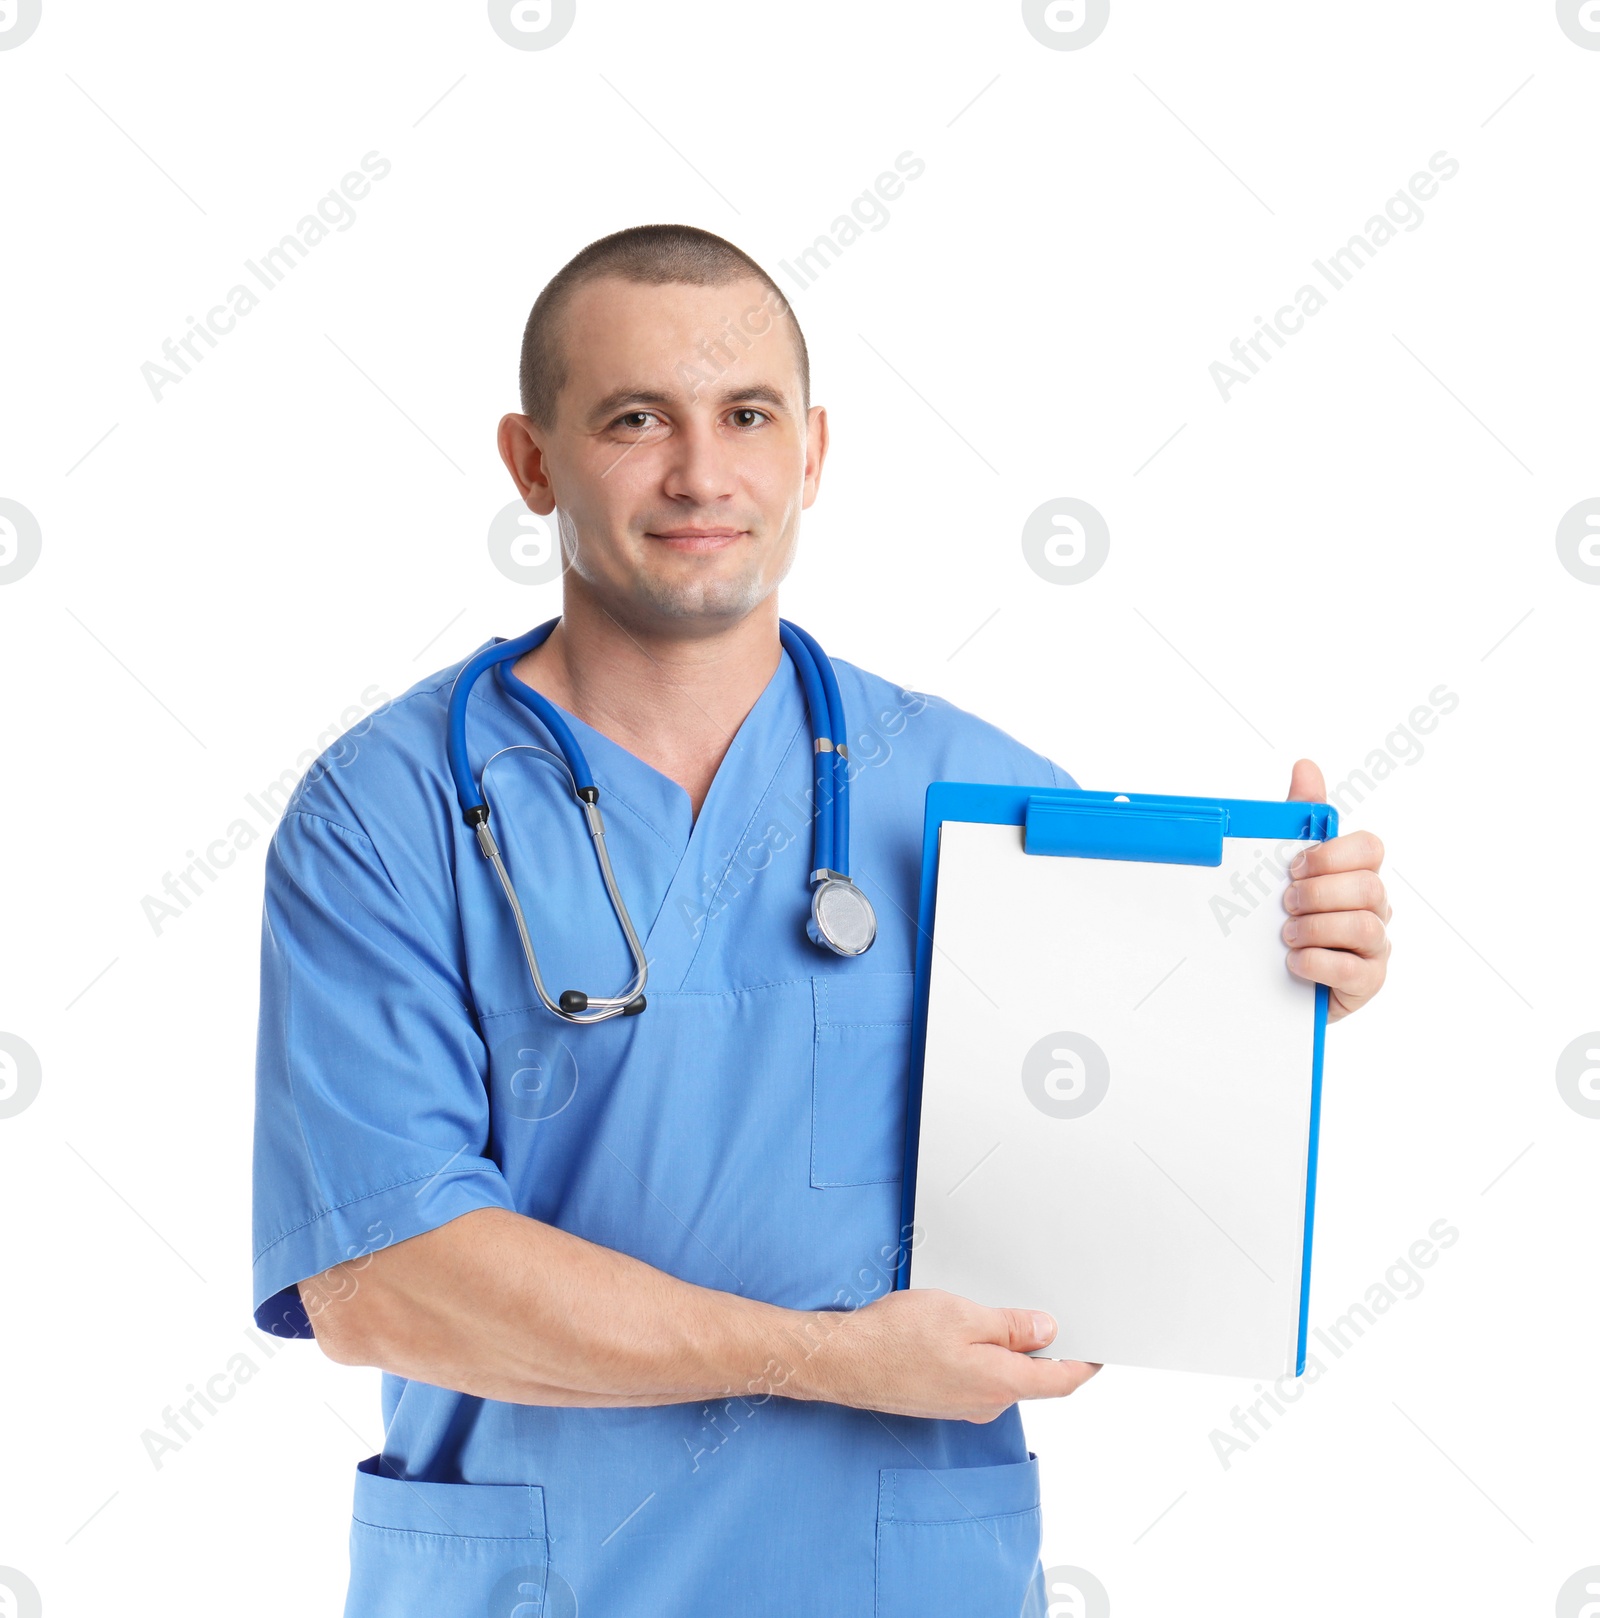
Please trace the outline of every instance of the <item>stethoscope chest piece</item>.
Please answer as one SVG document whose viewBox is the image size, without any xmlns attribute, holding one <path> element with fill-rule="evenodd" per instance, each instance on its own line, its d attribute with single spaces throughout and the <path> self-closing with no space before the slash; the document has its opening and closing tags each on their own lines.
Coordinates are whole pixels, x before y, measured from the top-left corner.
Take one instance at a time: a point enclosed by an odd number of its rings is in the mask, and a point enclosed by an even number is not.
<svg viewBox="0 0 1600 1618">
<path fill-rule="evenodd" d="M 877 926 L 875 912 L 868 897 L 846 876 L 831 871 L 820 873 L 813 891 L 806 933 L 814 943 L 839 955 L 848 957 L 863 954 L 875 940 Z"/>
</svg>

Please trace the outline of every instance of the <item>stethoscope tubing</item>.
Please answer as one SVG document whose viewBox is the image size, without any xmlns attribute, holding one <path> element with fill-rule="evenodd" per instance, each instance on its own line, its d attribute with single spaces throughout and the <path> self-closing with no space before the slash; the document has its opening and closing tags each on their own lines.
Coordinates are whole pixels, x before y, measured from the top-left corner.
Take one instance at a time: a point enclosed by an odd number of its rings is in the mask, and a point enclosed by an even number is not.
<svg viewBox="0 0 1600 1618">
<path fill-rule="evenodd" d="M 523 951 L 539 998 L 549 1011 L 567 1021 L 588 1023 L 643 1010 L 648 963 L 612 869 L 599 806 L 600 794 L 578 740 L 555 705 L 511 672 L 512 663 L 547 640 L 560 619 L 555 617 L 512 640 L 497 643 L 472 656 L 458 672 L 449 699 L 446 730 L 448 763 L 463 817 L 473 828 L 482 853 L 489 859 L 513 912 Z M 506 694 L 533 713 L 553 738 L 571 773 L 574 791 L 584 813 L 607 894 L 634 961 L 635 979 L 623 995 L 591 998 L 577 991 L 566 991 L 554 999 L 545 988 L 523 912 L 489 825 L 490 813 L 481 785 L 472 774 L 466 743 L 466 715 L 473 685 L 491 667 Z M 813 759 L 813 838 L 811 883 L 852 892 L 848 876 L 848 761 L 843 700 L 832 663 L 812 636 L 791 621 L 779 619 L 780 640 L 803 684 L 810 721 Z"/>
<path fill-rule="evenodd" d="M 809 637 L 788 621 L 780 619 L 780 639 L 800 677 L 811 717 L 813 782 L 813 871 L 839 868 L 835 861 L 844 856 L 837 847 L 836 781 L 831 716 L 824 680 Z M 830 743 L 825 749 L 817 744 L 824 738 Z"/>
<path fill-rule="evenodd" d="M 822 815 L 823 797 L 819 789 L 817 821 L 832 817 L 830 859 L 816 858 L 814 869 L 831 869 L 848 876 L 849 862 L 849 780 L 844 707 L 833 664 L 814 637 L 794 622 L 780 619 L 780 637 L 794 656 L 793 642 L 798 642 L 810 659 L 821 684 L 824 701 L 822 707 L 811 706 L 814 751 L 827 761 L 829 816 Z M 825 711 L 827 718 L 825 735 L 832 745 L 827 749 L 816 749 L 816 740 L 824 731 L 817 718 Z"/>
<path fill-rule="evenodd" d="M 508 664 L 542 644 L 560 620 L 556 617 L 521 636 L 483 649 L 461 668 L 452 687 L 447 724 L 447 749 L 450 769 L 463 814 L 484 806 L 481 790 L 470 769 L 465 734 L 466 713 L 472 687 L 489 666 L 496 666 L 500 684 L 510 695 L 534 712 L 550 733 L 565 758 L 578 790 L 595 786 L 584 754 L 559 711 L 541 694 L 509 674 Z"/>
</svg>

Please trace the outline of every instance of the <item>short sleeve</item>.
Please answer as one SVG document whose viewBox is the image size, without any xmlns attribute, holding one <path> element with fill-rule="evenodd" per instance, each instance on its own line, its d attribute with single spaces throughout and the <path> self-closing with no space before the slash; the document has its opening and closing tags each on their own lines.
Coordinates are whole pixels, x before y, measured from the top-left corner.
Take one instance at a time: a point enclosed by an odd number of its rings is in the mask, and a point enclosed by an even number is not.
<svg viewBox="0 0 1600 1618">
<path fill-rule="evenodd" d="M 364 834 L 311 813 L 290 811 L 279 824 L 266 857 L 253 1171 L 253 1312 L 258 1326 L 279 1337 L 313 1336 L 295 1284 L 331 1267 L 440 1226 L 476 1208 L 514 1206 L 499 1166 L 486 1155 L 490 1130 L 486 1054 L 459 967 L 459 942 L 430 936 L 398 891 L 372 842 Z"/>
</svg>

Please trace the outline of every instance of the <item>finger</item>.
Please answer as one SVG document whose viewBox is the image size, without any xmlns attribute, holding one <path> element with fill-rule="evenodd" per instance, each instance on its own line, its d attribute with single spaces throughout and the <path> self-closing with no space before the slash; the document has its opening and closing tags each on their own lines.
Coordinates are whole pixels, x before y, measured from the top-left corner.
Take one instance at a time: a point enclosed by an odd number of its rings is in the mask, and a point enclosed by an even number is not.
<svg viewBox="0 0 1600 1618">
<path fill-rule="evenodd" d="M 1385 852 L 1381 841 L 1372 832 L 1363 830 L 1339 836 L 1301 850 L 1290 863 L 1290 875 L 1295 878 L 1359 869 L 1378 870 Z"/>
<path fill-rule="evenodd" d="M 1326 985 L 1349 1006 L 1371 997 L 1381 985 L 1386 971 L 1386 956 L 1370 959 L 1347 951 L 1318 948 L 1292 949 L 1286 958 L 1291 972 L 1309 982 Z"/>
<path fill-rule="evenodd" d="M 1344 910 L 1373 910 L 1382 920 L 1388 918 L 1386 889 L 1375 871 L 1359 869 L 1322 876 L 1295 880 L 1284 889 L 1283 908 L 1292 915 Z"/>
<path fill-rule="evenodd" d="M 1021 1354 L 1046 1345 L 1056 1336 L 1057 1328 L 1054 1318 L 1045 1312 L 1014 1308 L 984 1310 L 985 1315 L 993 1318 L 986 1322 L 992 1329 L 992 1334 L 975 1340 L 996 1343 Z"/>
<path fill-rule="evenodd" d="M 1325 801 L 1325 787 L 1322 773 L 1317 765 L 1309 759 L 1299 759 L 1292 767 L 1290 786 L 1285 801 L 1299 801 L 1320 802 Z"/>
<path fill-rule="evenodd" d="M 1284 943 L 1297 948 L 1317 947 L 1349 951 L 1369 959 L 1375 959 L 1387 953 L 1388 934 L 1379 915 L 1369 909 L 1325 912 L 1290 917 L 1283 925 L 1281 936 Z"/>
<path fill-rule="evenodd" d="M 1055 1398 L 1069 1395 L 1101 1369 L 1101 1364 L 1067 1359 L 1056 1360 L 1022 1358 L 1014 1368 L 1015 1374 L 1014 1390 L 1017 1399 Z"/>
</svg>

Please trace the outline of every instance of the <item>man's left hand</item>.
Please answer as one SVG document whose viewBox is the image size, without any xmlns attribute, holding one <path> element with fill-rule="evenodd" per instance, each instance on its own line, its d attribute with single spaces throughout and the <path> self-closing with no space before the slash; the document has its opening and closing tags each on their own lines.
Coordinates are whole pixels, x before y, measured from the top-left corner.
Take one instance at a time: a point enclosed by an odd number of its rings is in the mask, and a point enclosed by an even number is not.
<svg viewBox="0 0 1600 1618">
<path fill-rule="evenodd" d="M 1288 966 L 1297 976 L 1330 988 L 1328 1021 L 1335 1021 L 1365 1005 L 1383 986 L 1391 946 L 1386 927 L 1392 912 L 1378 871 L 1385 853 L 1381 841 L 1369 831 L 1356 831 L 1304 849 L 1292 862 L 1283 901 L 1289 916 L 1280 935 L 1289 947 Z M 1324 776 L 1314 762 L 1302 758 L 1294 764 L 1287 801 L 1326 802 Z"/>
</svg>

